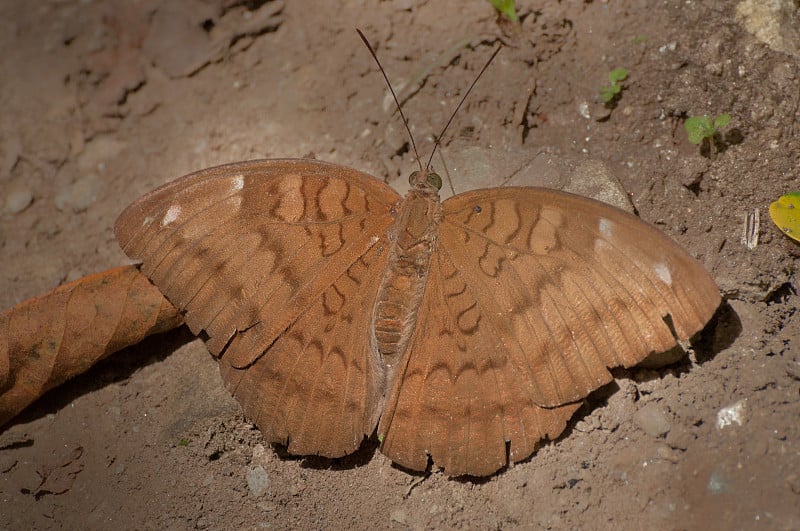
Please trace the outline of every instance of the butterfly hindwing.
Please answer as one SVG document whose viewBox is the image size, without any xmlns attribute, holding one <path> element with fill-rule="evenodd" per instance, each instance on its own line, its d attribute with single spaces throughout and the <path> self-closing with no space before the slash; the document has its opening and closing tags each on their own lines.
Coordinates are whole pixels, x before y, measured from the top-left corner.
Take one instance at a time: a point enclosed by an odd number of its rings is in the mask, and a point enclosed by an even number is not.
<svg viewBox="0 0 800 531">
<path fill-rule="evenodd" d="M 247 417 L 257 424 L 267 440 L 287 445 L 289 452 L 298 455 L 323 455 L 329 457 L 339 457 L 355 451 L 374 430 L 383 396 L 384 368 L 370 341 L 369 327 L 372 314 L 364 310 L 373 304 L 381 277 L 373 273 L 384 269 L 388 254 L 375 245 L 331 285 L 309 307 L 269 348 L 266 354 L 244 369 L 230 366 L 225 355 L 220 360 L 220 369 L 227 388 L 240 403 Z"/>
<path fill-rule="evenodd" d="M 468 287 L 469 279 L 460 272 L 446 252 L 436 252 L 433 258 L 424 297 L 421 305 L 415 332 L 390 392 L 378 430 L 383 440 L 382 452 L 399 464 L 415 470 L 425 470 L 429 456 L 450 475 L 489 475 L 505 465 L 508 459 L 519 461 L 532 453 L 541 439 L 559 436 L 579 404 L 570 404 L 550 409 L 542 408 L 531 399 L 525 374 L 515 369 L 510 353 L 499 340 L 498 334 L 486 321 L 474 295 L 482 286 Z"/>
</svg>

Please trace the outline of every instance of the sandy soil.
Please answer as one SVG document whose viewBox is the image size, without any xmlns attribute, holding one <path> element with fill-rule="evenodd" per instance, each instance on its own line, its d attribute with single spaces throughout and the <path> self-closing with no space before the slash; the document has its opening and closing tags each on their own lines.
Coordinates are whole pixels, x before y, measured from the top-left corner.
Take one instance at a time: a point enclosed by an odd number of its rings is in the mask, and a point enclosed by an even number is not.
<svg viewBox="0 0 800 531">
<path fill-rule="evenodd" d="M 6 308 L 68 280 L 126 262 L 111 233 L 115 217 L 131 200 L 156 186 L 195 169 L 248 158 L 312 156 L 362 169 L 395 184 L 416 166 L 382 81 L 353 28 L 360 27 L 370 37 L 401 96 L 422 152 L 499 41 L 508 44 L 458 115 L 436 163 L 448 169 L 456 190 L 501 184 L 520 166 L 537 169 L 542 160 L 598 163 L 619 181 L 639 215 L 676 239 L 708 266 L 727 300 L 690 357 L 666 368 L 615 372 L 618 381 L 590 396 L 561 439 L 546 445 L 530 459 L 483 481 L 451 480 L 438 471 L 414 475 L 397 468 L 368 442 L 353 456 L 335 461 L 297 458 L 266 444 L 221 385 L 215 363 L 202 344 L 182 328 L 127 350 L 44 397 L 0 434 L 0 529 L 80 528 L 84 529 L 439 528 L 800 529 L 800 362 L 797 261 L 799 247 L 768 222 L 768 203 L 798 186 L 798 56 L 772 49 L 744 29 L 733 1 L 520 2 L 521 28 L 502 23 L 484 0 L 271 3 L 206 0 L 107 2 L 48 0 L 36 3 L 5 1 L 0 8 L 2 118 L 0 122 L 0 254 L 0 307 Z M 682 125 L 687 116 L 731 113 L 722 152 L 714 156 L 689 143 Z M 609 70 L 620 65 L 630 70 L 617 106 L 608 109 L 598 99 Z M 743 219 L 757 210 L 762 214 L 758 245 L 751 250 L 741 243 Z M 720 410 L 738 405 L 739 420 L 720 428 Z"/>
</svg>

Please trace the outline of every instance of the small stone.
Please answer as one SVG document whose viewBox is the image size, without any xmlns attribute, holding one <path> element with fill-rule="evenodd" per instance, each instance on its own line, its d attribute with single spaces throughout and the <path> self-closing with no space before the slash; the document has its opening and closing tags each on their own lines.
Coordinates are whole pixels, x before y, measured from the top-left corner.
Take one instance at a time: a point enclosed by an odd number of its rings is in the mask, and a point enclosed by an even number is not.
<svg viewBox="0 0 800 531">
<path fill-rule="evenodd" d="M 55 197 L 55 205 L 57 209 L 62 210 L 70 208 L 76 213 L 84 211 L 95 201 L 99 184 L 99 178 L 94 174 L 87 174 L 80 177 L 73 183 L 69 186 L 62 189 Z"/>
<path fill-rule="evenodd" d="M 258 465 L 249 469 L 246 475 L 246 479 L 250 494 L 254 497 L 260 497 L 264 495 L 269 488 L 270 484 L 269 476 L 262 466 Z"/>
<path fill-rule="evenodd" d="M 720 409 L 717 414 L 717 428 L 722 429 L 727 426 L 731 425 L 735 423 L 742 427 L 744 421 L 746 406 L 746 399 L 742 399 L 729 406 Z"/>
<path fill-rule="evenodd" d="M 689 446 L 693 439 L 693 435 L 682 426 L 675 427 L 671 427 L 669 434 L 667 435 L 666 442 L 670 448 L 677 450 L 685 451 Z"/>
<path fill-rule="evenodd" d="M 711 472 L 707 486 L 708 491 L 714 494 L 721 494 L 729 491 L 731 486 L 729 481 L 720 469 L 716 469 Z"/>
<path fill-rule="evenodd" d="M 121 151 L 127 147 L 127 143 L 108 137 L 101 137 L 95 138 L 86 144 L 78 159 L 78 167 L 85 172 L 90 172 L 101 171 L 107 162 L 117 157 Z"/>
<path fill-rule="evenodd" d="M 30 190 L 24 185 L 20 183 L 13 182 L 8 186 L 3 207 L 4 213 L 13 214 L 18 214 L 27 208 L 33 202 L 33 196 Z"/>
<path fill-rule="evenodd" d="M 257 462 L 262 461 L 266 459 L 268 455 L 266 448 L 261 444 L 257 444 L 253 447 L 252 456 L 252 461 Z"/>
<path fill-rule="evenodd" d="M 679 462 L 680 458 L 679 459 L 678 453 L 669 446 L 665 444 L 662 444 L 657 447 L 656 452 L 658 458 L 662 459 L 674 464 Z"/>
<path fill-rule="evenodd" d="M 406 512 L 403 509 L 397 508 L 390 511 L 390 521 L 403 525 L 408 525 L 408 517 Z"/>
<path fill-rule="evenodd" d="M 669 432 L 671 427 L 668 419 L 659 406 L 655 404 L 648 404 L 633 414 L 633 420 L 636 425 L 646 433 L 653 437 L 663 437 Z"/>
</svg>

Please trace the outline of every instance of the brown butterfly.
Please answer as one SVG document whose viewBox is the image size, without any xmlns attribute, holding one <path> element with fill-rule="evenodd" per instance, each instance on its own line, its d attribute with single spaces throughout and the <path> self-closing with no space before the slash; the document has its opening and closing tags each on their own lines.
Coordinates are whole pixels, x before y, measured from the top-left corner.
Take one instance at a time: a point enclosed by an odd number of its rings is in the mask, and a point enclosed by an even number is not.
<svg viewBox="0 0 800 531">
<path fill-rule="evenodd" d="M 193 333 L 206 332 L 206 345 L 218 359 L 225 384 L 269 441 L 287 445 L 289 453 L 338 457 L 355 451 L 376 429 L 382 452 L 395 462 L 413 470 L 425 470 L 431 460 L 451 475 L 486 475 L 531 455 L 542 439 L 558 437 L 586 394 L 613 380 L 608 368 L 635 365 L 651 353 L 665 350 L 702 329 L 720 303 L 720 292 L 702 266 L 663 233 L 624 211 L 590 199 L 542 188 L 509 187 L 470 191 L 439 202 L 440 177 L 425 167 L 410 175 L 411 189 L 404 199 L 383 182 L 355 169 L 313 160 L 276 159 L 234 163 L 189 174 L 142 197 L 126 209 L 116 222 L 115 233 L 125 253 L 142 262 L 142 270 L 184 315 Z"/>
</svg>

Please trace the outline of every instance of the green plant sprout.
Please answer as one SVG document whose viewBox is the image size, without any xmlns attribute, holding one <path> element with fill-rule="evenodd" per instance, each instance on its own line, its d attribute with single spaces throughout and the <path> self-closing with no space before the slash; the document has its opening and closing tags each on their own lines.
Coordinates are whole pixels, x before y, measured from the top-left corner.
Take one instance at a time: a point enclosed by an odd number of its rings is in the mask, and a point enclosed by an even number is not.
<svg viewBox="0 0 800 531">
<path fill-rule="evenodd" d="M 721 147 L 721 140 L 719 137 L 719 130 L 730 123 L 731 117 L 728 113 L 717 115 L 712 121 L 710 117 L 706 115 L 702 116 L 692 116 L 686 119 L 684 126 L 688 134 L 688 138 L 691 143 L 699 146 L 705 142 L 714 147 L 716 152 L 719 152 Z M 712 158 L 714 153 L 710 151 Z"/>
<path fill-rule="evenodd" d="M 704 139 L 712 140 L 714 136 L 718 134 L 720 128 L 727 126 L 732 118 L 729 114 L 721 114 L 712 121 L 709 116 L 690 116 L 685 122 L 684 126 L 688 134 L 689 140 L 692 143 L 698 145 L 702 143 Z"/>
<path fill-rule="evenodd" d="M 620 95 L 622 88 L 621 82 L 627 78 L 628 74 L 627 69 L 619 67 L 614 69 L 609 72 L 608 77 L 610 85 L 601 88 L 600 93 L 602 99 L 606 104 L 611 103 Z"/>
<path fill-rule="evenodd" d="M 514 0 L 489 0 L 495 9 L 504 15 L 511 21 L 516 23 L 519 19 L 515 8 L 515 4 Z"/>
</svg>

